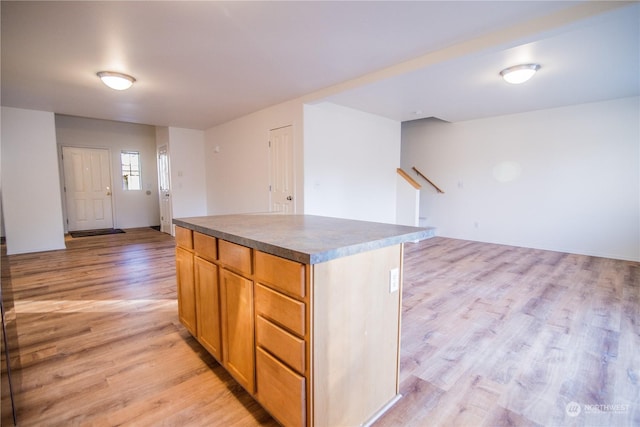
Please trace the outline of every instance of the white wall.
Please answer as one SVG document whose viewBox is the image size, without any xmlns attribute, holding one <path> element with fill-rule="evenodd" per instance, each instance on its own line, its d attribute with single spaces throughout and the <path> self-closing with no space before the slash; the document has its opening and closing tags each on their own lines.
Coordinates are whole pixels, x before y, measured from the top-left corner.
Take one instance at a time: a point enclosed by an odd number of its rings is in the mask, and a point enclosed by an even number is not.
<svg viewBox="0 0 640 427">
<path fill-rule="evenodd" d="M 421 216 L 425 218 L 425 225 L 434 226 L 442 236 L 630 260 L 640 261 L 640 98 L 627 98 L 451 124 L 432 120 L 423 120 L 404 123 L 402 137 L 402 165 L 407 171 L 414 165 L 444 190 L 446 194 L 438 194 L 427 184 L 422 185 Z"/>
<path fill-rule="evenodd" d="M 205 153 L 207 200 L 207 214 L 212 215 L 269 211 L 269 165 L 268 146 L 269 130 L 292 124 L 295 164 L 294 174 L 295 184 L 294 199 L 296 203 L 296 212 L 301 213 L 303 208 L 302 201 L 302 103 L 295 99 L 209 129 L 205 131 Z"/>
<path fill-rule="evenodd" d="M 154 126 L 60 115 L 56 115 L 56 130 L 59 147 L 66 146 L 100 148 L 110 149 L 112 170 L 114 217 L 114 228 L 130 228 L 160 225 L 156 144 Z M 120 153 L 124 150 L 139 151 L 141 156 L 142 191 L 125 191 L 122 186 Z"/>
<path fill-rule="evenodd" d="M 396 177 L 396 187 L 397 191 L 396 204 L 396 223 L 401 225 L 414 226 L 419 226 L 420 202 L 420 190 L 416 188 L 401 175 L 397 174 Z"/>
<path fill-rule="evenodd" d="M 1 143 L 2 156 L 1 160 L 2 204 L 8 254 L 12 254 L 61 249 L 65 249 L 62 208 L 61 204 L 54 113 L 3 107 L 1 113 L 2 124 Z"/>
<path fill-rule="evenodd" d="M 310 214 L 389 223 L 396 223 L 396 170 L 400 162 L 401 123 L 389 119 L 329 103 L 304 106 L 304 133 L 305 213 Z"/>
<path fill-rule="evenodd" d="M 205 154 L 204 143 L 204 131 L 171 127 L 168 130 L 168 147 L 170 161 L 172 211 L 175 218 L 207 215 L 206 190 Z"/>
</svg>

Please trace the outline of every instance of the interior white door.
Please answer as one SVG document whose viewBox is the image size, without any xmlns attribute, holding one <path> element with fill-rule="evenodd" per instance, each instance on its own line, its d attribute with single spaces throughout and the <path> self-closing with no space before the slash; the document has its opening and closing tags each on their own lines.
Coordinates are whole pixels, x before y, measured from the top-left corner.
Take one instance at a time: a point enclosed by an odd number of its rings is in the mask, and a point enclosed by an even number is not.
<svg viewBox="0 0 640 427">
<path fill-rule="evenodd" d="M 171 202 L 170 181 L 169 156 L 167 146 L 162 146 L 158 148 L 158 167 L 159 179 L 160 195 L 159 193 L 161 231 L 165 233 L 172 234 L 172 209 Z"/>
<path fill-rule="evenodd" d="M 295 213 L 294 188 L 294 165 L 293 148 L 292 125 L 280 128 L 271 130 L 269 140 L 270 164 L 270 212 Z"/>
<path fill-rule="evenodd" d="M 112 191 L 109 150 L 103 149 L 68 147 L 63 147 L 63 164 L 68 230 L 73 231 L 113 228 Z"/>
</svg>

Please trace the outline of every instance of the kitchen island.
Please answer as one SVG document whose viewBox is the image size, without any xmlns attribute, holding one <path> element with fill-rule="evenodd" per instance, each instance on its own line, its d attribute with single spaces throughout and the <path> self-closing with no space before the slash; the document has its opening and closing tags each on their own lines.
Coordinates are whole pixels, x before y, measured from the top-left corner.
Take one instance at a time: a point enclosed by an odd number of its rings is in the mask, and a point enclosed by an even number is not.
<svg viewBox="0 0 640 427">
<path fill-rule="evenodd" d="M 356 426 L 370 424 L 399 398 L 398 388 L 403 250 L 404 243 L 430 237 L 431 230 L 414 227 L 305 215 L 248 214 L 173 219 L 176 226 L 176 262 L 180 320 L 190 332 L 273 417 L 285 426 Z"/>
</svg>

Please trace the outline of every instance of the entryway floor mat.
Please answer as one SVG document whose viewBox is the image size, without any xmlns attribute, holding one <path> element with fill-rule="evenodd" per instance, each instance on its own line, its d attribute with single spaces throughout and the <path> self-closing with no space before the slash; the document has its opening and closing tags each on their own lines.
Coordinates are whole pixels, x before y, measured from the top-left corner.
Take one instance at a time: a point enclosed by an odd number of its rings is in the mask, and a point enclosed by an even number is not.
<svg viewBox="0 0 640 427">
<path fill-rule="evenodd" d="M 72 231 L 68 233 L 74 238 L 87 237 L 104 235 L 124 233 L 126 232 L 121 229 L 112 228 L 110 229 L 84 230 L 82 231 Z"/>
</svg>

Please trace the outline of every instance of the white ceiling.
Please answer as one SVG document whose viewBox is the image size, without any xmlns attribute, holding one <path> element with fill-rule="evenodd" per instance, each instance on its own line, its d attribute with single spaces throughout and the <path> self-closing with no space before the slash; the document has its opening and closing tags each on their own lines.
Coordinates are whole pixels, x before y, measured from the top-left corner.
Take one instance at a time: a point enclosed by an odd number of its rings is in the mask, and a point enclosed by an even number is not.
<svg viewBox="0 0 640 427">
<path fill-rule="evenodd" d="M 607 2 L 509 1 L 353 1 L 223 2 L 211 1 L 56 2 L 1 1 L 1 105 L 74 115 L 155 125 L 205 129 L 286 100 L 302 97 L 307 102 L 330 101 L 402 121 L 428 117 L 457 121 L 640 94 L 640 4 Z M 511 86 L 499 80 L 499 69 L 522 62 L 538 62 L 543 67 L 533 80 L 521 86 Z M 121 93 L 105 88 L 95 74 L 100 70 L 122 71 L 138 78 L 132 89 Z"/>
</svg>

